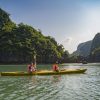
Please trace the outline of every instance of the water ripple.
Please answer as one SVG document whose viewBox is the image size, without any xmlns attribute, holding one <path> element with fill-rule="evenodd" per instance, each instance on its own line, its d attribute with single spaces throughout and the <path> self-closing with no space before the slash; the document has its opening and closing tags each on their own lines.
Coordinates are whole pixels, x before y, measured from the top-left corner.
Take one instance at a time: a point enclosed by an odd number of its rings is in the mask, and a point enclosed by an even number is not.
<svg viewBox="0 0 100 100">
<path fill-rule="evenodd" d="M 34 76 L 12 77 L 0 77 L 0 100 L 100 100 L 100 67 L 92 66 L 86 66 L 88 69 L 89 70 L 85 73 L 87 74 L 67 75 L 62 75 L 44 76 Z"/>
</svg>

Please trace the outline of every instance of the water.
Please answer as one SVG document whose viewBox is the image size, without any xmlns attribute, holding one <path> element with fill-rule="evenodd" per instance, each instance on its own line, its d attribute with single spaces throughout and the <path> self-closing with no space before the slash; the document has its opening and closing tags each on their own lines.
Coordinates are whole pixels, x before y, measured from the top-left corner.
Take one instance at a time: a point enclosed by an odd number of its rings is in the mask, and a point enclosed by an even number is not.
<svg viewBox="0 0 100 100">
<path fill-rule="evenodd" d="M 100 100 L 100 64 L 96 64 L 88 64 L 84 65 L 80 64 L 65 64 L 60 68 L 87 68 L 87 70 L 85 74 L 79 74 L 61 75 L 41 76 L 1 76 L 0 79 L 0 100 Z M 27 70 L 26 65 L 0 65 L 0 71 L 23 71 Z M 51 65 L 39 65 L 38 67 L 39 71 L 41 69 L 50 69 L 51 67 Z"/>
</svg>

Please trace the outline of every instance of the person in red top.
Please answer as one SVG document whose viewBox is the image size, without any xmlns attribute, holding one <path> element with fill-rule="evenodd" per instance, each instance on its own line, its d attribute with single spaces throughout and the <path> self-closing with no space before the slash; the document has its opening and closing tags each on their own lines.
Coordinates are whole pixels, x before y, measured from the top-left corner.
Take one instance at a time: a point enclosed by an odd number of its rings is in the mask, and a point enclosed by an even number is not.
<svg viewBox="0 0 100 100">
<path fill-rule="evenodd" d="M 53 65 L 53 71 L 54 71 L 58 72 L 59 70 L 59 68 L 57 62 Z"/>
</svg>

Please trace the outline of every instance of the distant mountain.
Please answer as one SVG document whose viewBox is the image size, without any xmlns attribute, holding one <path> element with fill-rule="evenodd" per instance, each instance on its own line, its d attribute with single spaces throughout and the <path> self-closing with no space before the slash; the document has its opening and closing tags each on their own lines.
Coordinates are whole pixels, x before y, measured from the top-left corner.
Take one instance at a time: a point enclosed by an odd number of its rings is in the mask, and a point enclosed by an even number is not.
<svg viewBox="0 0 100 100">
<path fill-rule="evenodd" d="M 77 55 L 85 57 L 89 56 L 91 48 L 92 41 L 93 40 L 89 41 L 79 44 L 76 51 L 72 53 L 74 54 L 72 55 Z"/>
<path fill-rule="evenodd" d="M 93 39 L 94 40 L 89 41 L 79 44 L 76 51 L 72 53 L 74 54 L 72 55 L 78 56 L 82 56 L 84 59 L 84 57 L 89 58 L 87 59 L 91 62 L 100 62 L 100 33 L 97 33 Z"/>
<path fill-rule="evenodd" d="M 97 33 L 94 38 L 92 42 L 90 54 L 90 59 L 91 61 L 100 62 L 100 33 Z"/>
<path fill-rule="evenodd" d="M 100 33 L 97 33 L 94 38 L 91 46 L 91 52 L 95 50 L 95 49 L 100 47 Z"/>
</svg>

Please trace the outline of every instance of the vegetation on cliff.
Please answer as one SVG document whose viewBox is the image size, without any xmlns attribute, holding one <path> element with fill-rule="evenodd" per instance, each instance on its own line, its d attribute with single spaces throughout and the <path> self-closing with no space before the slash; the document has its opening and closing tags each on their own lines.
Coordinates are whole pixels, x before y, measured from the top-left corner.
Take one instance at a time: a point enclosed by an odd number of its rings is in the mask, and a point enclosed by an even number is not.
<svg viewBox="0 0 100 100">
<path fill-rule="evenodd" d="M 18 25 L 11 21 L 11 20 L 8 13 L 1 9 L 0 10 L 0 63 L 27 63 L 32 61 L 35 54 L 37 57 L 37 62 L 40 63 L 55 63 L 53 62 L 58 61 L 62 63 L 65 62 L 67 62 L 69 58 L 69 52 L 64 49 L 63 45 L 57 43 L 55 39 L 53 37 L 49 36 L 44 36 L 40 30 L 37 30 L 31 26 L 23 24 L 23 23 L 18 24 Z"/>
</svg>

